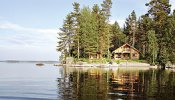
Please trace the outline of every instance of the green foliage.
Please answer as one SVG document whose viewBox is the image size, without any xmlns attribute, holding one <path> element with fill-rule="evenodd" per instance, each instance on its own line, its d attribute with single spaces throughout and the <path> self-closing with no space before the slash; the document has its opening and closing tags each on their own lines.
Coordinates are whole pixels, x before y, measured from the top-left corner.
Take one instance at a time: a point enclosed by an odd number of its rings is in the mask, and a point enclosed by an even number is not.
<svg viewBox="0 0 175 100">
<path fill-rule="evenodd" d="M 102 14 L 105 19 L 104 22 L 105 22 L 104 26 L 105 25 L 104 29 L 105 31 L 104 32 L 106 33 L 105 36 L 107 40 L 106 47 L 107 45 L 107 58 L 110 59 L 110 52 L 109 48 L 110 50 L 111 39 L 110 41 L 111 36 L 109 26 L 108 24 L 109 20 L 110 15 L 111 17 L 110 10 L 112 6 L 112 1 L 110 0 L 104 0 L 102 4 L 101 3 L 102 8 L 101 12 Z"/>
<path fill-rule="evenodd" d="M 171 54 L 167 51 L 169 51 L 169 49 L 174 49 L 170 47 L 170 48 L 168 47 L 169 41 L 170 39 L 171 41 L 171 38 L 169 32 L 168 33 L 169 27 L 167 27 L 167 21 L 169 18 L 170 11 L 171 9 L 170 10 L 171 5 L 169 4 L 169 0 L 151 0 L 150 2 L 146 4 L 150 8 L 148 12 L 148 13 L 152 18 L 154 22 L 153 28 L 154 28 L 159 45 L 158 44 L 159 49 L 158 51 L 158 55 L 157 59 L 160 64 L 164 66 L 169 60 L 169 55 Z"/>
<path fill-rule="evenodd" d="M 148 15 L 143 15 L 139 18 L 138 23 L 138 28 L 136 36 L 136 47 L 141 53 L 142 60 L 143 59 L 147 58 L 146 57 L 146 53 L 148 52 L 147 48 L 148 48 L 147 44 L 148 46 L 147 38 L 148 40 L 147 35 L 148 31 L 153 29 L 152 26 L 153 26 L 153 22 L 151 18 L 150 19 Z"/>
<path fill-rule="evenodd" d="M 90 63 L 98 63 L 96 64 L 100 63 L 104 63 L 103 64 L 113 61 L 110 59 L 105 58 L 97 59 L 91 59 L 85 58 L 81 58 L 79 59 L 75 59 L 75 63 L 76 62 L 80 61 Z"/>
<path fill-rule="evenodd" d="M 111 30 L 110 28 L 111 32 L 110 30 L 111 34 L 111 45 L 110 48 L 111 46 L 110 50 L 113 51 L 117 48 L 124 44 L 125 42 L 126 35 L 124 34 L 123 33 L 117 22 L 116 22 L 112 25 L 111 26 Z"/>
<path fill-rule="evenodd" d="M 96 27 L 97 25 L 95 24 L 97 24 L 95 20 L 95 16 L 91 13 L 91 11 L 88 7 L 84 7 L 81 11 L 80 13 L 81 15 L 79 19 L 81 23 L 80 24 L 80 33 L 82 34 L 81 37 L 80 42 L 81 40 L 80 44 L 81 44 L 84 51 L 85 55 L 93 54 L 97 52 L 97 39 L 98 35 L 96 29 L 97 31 Z"/>
<path fill-rule="evenodd" d="M 57 34 L 60 35 L 58 37 L 59 41 L 58 42 L 57 51 L 61 52 L 62 54 L 62 56 L 61 57 L 65 59 L 66 56 L 70 56 L 71 54 L 71 50 L 70 52 L 71 48 L 72 41 L 73 29 L 72 25 L 73 23 L 72 17 L 69 13 L 66 17 L 66 20 L 65 18 L 63 26 L 64 27 L 60 28 L 61 32 Z"/>
<path fill-rule="evenodd" d="M 98 33 L 98 52 L 101 52 L 99 53 L 103 55 L 106 54 L 108 47 L 107 49 L 108 43 L 108 31 L 107 26 L 105 21 L 106 21 L 104 16 L 102 12 L 100 10 L 99 15 L 97 22 L 98 20 L 98 27 L 97 25 L 98 29 L 97 31 Z"/>
<path fill-rule="evenodd" d="M 102 63 L 111 61 L 110 56 L 111 58 L 111 52 L 123 44 L 127 42 L 140 51 L 140 54 L 143 60 L 147 59 L 149 63 L 153 64 L 158 63 L 165 66 L 167 62 L 175 63 L 175 37 L 174 39 L 175 33 L 175 9 L 172 14 L 170 14 L 171 8 L 170 10 L 171 5 L 169 4 L 169 0 L 149 0 L 151 1 L 145 5 L 149 8 L 148 12 L 137 19 L 135 11 L 133 10 L 125 22 L 124 29 L 120 28 L 117 22 L 112 25 L 109 24 L 109 19 L 111 15 L 112 0 L 104 0 L 100 7 L 96 3 L 92 8 L 92 9 L 88 7 L 84 7 L 80 9 L 80 4 L 75 2 L 73 5 L 73 11 L 67 15 L 65 19 L 62 27 L 60 28 L 61 32 L 58 33 L 58 42 L 57 51 L 61 52 L 61 59 L 65 59 L 66 57 L 71 56 L 77 59 L 77 60 L 81 60 L 87 62 L 96 62 L 94 63 L 102 62 Z M 100 59 L 89 60 L 90 54 L 98 54 L 100 55 Z M 123 62 L 123 60 L 111 60 L 118 63 Z M 131 60 L 126 60 L 129 61 Z"/>
<path fill-rule="evenodd" d="M 150 30 L 150 32 L 149 30 L 147 34 L 148 42 L 148 54 L 149 56 L 147 58 L 150 63 L 154 65 L 157 58 L 158 49 L 158 45 L 156 36 L 155 35 L 155 31 L 154 30 Z"/>
<path fill-rule="evenodd" d="M 75 2 L 73 4 L 74 11 L 72 12 L 71 13 L 73 17 L 73 29 L 74 35 L 72 35 L 72 40 L 73 38 L 72 42 L 73 41 L 71 50 L 72 56 L 77 57 L 79 60 L 80 54 L 80 47 L 81 49 L 80 44 L 80 31 L 79 33 L 80 27 L 79 29 L 80 25 L 79 26 L 80 22 L 79 20 L 80 12 L 80 7 L 79 9 L 80 4 Z"/>
<path fill-rule="evenodd" d="M 78 8 L 80 7 L 80 4 L 75 2 L 74 4 L 73 2 L 73 11 L 67 16 L 65 21 L 64 21 L 62 29 L 61 27 L 61 31 L 58 35 L 58 40 L 59 40 L 57 48 L 58 51 L 61 52 L 62 58 L 64 58 L 68 56 L 71 56 L 79 59 L 79 57 L 89 58 L 90 55 L 99 52 L 101 58 L 106 56 L 108 54 L 109 56 L 109 50 L 111 41 L 110 39 L 111 37 L 110 32 L 110 28 L 108 23 L 110 15 L 110 8 L 112 7 L 112 3 L 111 0 L 104 0 L 102 4 L 101 3 L 102 8 L 100 9 L 101 8 L 97 5 L 94 5 L 92 9 L 92 10 L 88 7 L 83 7 L 82 9 Z"/>
<path fill-rule="evenodd" d="M 129 16 L 126 20 L 124 28 L 124 32 L 128 38 L 127 42 L 133 46 L 134 48 L 135 46 L 135 41 L 136 43 L 135 39 L 136 41 L 136 35 L 137 25 L 137 21 L 135 11 L 132 11 L 131 15 L 129 15 Z"/>
<path fill-rule="evenodd" d="M 102 8 L 102 12 L 107 20 L 109 20 L 110 15 L 111 17 L 110 10 L 111 6 L 112 8 L 112 1 L 110 0 L 104 0 L 102 4 L 101 3 Z"/>
<path fill-rule="evenodd" d="M 174 39 L 175 33 L 175 29 L 174 31 L 175 27 L 175 18 L 173 13 L 168 19 L 166 25 L 166 38 L 165 42 L 166 40 L 167 51 L 169 55 L 169 61 L 172 61 L 170 62 L 175 63 L 175 44 L 174 46 L 175 42 L 175 37 Z"/>
</svg>

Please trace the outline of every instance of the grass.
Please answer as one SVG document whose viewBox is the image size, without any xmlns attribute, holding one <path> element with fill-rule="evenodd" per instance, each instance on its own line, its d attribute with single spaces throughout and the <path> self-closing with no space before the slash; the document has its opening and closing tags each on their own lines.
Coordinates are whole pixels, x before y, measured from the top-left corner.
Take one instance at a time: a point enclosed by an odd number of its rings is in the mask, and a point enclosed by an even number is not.
<svg viewBox="0 0 175 100">
<path fill-rule="evenodd" d="M 122 62 L 134 62 L 143 63 L 147 63 L 147 61 L 145 60 L 114 60 L 114 62 L 118 63 L 118 64 Z"/>
<path fill-rule="evenodd" d="M 92 59 L 84 58 L 80 58 L 79 60 L 75 58 L 74 60 L 75 62 L 82 61 L 80 62 L 94 63 L 103 63 L 114 62 L 118 64 L 122 62 L 134 62 L 147 63 L 147 61 L 145 60 L 117 60 L 104 58 L 100 59 Z"/>
<path fill-rule="evenodd" d="M 81 62 L 94 63 L 106 63 L 112 61 L 109 59 L 104 58 L 100 59 L 91 59 L 85 58 L 81 58 L 78 60 L 79 59 L 74 59 L 75 62 L 81 61 Z"/>
</svg>

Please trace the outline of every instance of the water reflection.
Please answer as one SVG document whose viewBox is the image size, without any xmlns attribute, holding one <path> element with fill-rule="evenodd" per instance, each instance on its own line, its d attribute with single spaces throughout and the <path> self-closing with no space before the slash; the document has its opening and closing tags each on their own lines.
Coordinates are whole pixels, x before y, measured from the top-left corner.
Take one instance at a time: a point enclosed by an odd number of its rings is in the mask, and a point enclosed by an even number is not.
<svg viewBox="0 0 175 100">
<path fill-rule="evenodd" d="M 119 99 L 123 100 L 124 99 L 128 99 L 132 100 L 139 99 L 168 99 L 166 98 L 173 99 L 175 96 L 175 73 L 171 72 L 172 71 L 152 70 L 133 70 L 117 69 L 113 70 L 111 69 L 89 68 L 79 68 L 65 67 L 62 71 L 63 74 L 62 78 L 58 78 L 58 91 L 59 97 L 63 100 L 105 100 L 109 99 L 114 100 Z"/>
</svg>

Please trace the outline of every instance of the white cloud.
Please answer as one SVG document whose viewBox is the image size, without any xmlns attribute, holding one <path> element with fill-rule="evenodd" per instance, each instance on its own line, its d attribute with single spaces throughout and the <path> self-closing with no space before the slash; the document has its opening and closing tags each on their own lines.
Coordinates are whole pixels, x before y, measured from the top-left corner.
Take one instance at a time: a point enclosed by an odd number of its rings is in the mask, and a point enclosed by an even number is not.
<svg viewBox="0 0 175 100">
<path fill-rule="evenodd" d="M 170 0 L 171 7 L 172 11 L 175 10 L 175 0 Z"/>
<path fill-rule="evenodd" d="M 33 32 L 38 33 L 47 33 L 54 34 L 58 32 L 58 30 L 56 29 L 40 29 L 32 28 L 24 27 L 20 25 L 16 24 L 6 21 L 1 21 L 0 24 L 0 29 L 4 29 L 9 30 L 18 31 L 22 32 L 21 31 Z"/>
<path fill-rule="evenodd" d="M 120 27 L 123 28 L 125 22 L 126 21 L 122 19 L 118 19 L 117 21 Z M 114 24 L 116 20 L 111 20 L 110 19 L 109 24 Z"/>
<path fill-rule="evenodd" d="M 56 29 L 46 28 L 45 29 L 39 28 L 35 28 L 25 27 L 18 24 L 14 24 L 14 23 L 8 21 L 0 20 L 0 27 L 1 31 L 0 38 L 0 44 L 6 46 L 11 45 L 28 46 L 41 46 L 45 45 L 50 46 L 55 46 L 56 48 L 57 34 L 60 31 Z"/>
<path fill-rule="evenodd" d="M 118 22 L 120 27 L 123 28 L 125 23 L 125 20 L 121 19 L 117 20 L 117 22 Z"/>
<path fill-rule="evenodd" d="M 116 20 L 111 20 L 110 19 L 109 24 L 114 24 Z"/>
<path fill-rule="evenodd" d="M 1 50 L 0 55 L 1 55 L 0 60 L 5 59 L 13 59 L 25 60 L 23 59 L 30 60 L 51 60 L 56 60 L 58 56 L 56 51 L 57 37 L 57 33 L 60 31 L 56 29 L 46 28 L 45 29 L 39 28 L 35 28 L 25 27 L 18 24 L 13 23 L 8 21 L 4 21 L 3 19 L 0 19 L 0 52 Z M 14 52 L 11 52 L 12 51 Z"/>
<path fill-rule="evenodd" d="M 58 33 L 58 30 L 54 29 L 35 29 L 37 30 L 33 30 L 40 33 L 52 33 L 50 34 L 54 33 L 52 34 Z"/>
<path fill-rule="evenodd" d="M 3 19 L 5 17 L 0 16 L 0 19 Z"/>
<path fill-rule="evenodd" d="M 1 22 L 0 25 L 0 29 L 4 29 L 17 30 L 24 30 L 23 27 L 19 26 L 19 25 L 8 22 Z"/>
</svg>

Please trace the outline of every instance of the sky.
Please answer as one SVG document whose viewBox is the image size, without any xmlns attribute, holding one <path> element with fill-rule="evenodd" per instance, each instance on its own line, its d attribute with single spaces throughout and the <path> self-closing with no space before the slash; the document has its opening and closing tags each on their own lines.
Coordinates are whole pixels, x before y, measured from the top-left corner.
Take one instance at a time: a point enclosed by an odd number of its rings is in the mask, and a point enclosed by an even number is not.
<svg viewBox="0 0 175 100">
<path fill-rule="evenodd" d="M 57 38 L 57 34 L 60 30 L 59 29 L 62 25 L 66 15 L 73 10 L 72 5 L 73 2 L 77 2 L 80 3 L 80 7 L 88 6 L 91 7 L 95 4 L 101 4 L 104 0 L 0 0 L 0 56 L 0 60 L 38 60 L 43 61 L 48 60 L 52 60 L 57 61 L 59 58 L 60 53 L 56 52 Z M 112 23 L 116 20 L 122 28 L 125 20 L 134 9 L 138 17 L 139 16 L 146 13 L 149 8 L 144 5 L 150 0 L 112 0 L 113 2 L 111 13 L 110 22 Z M 175 0 L 169 0 L 172 5 L 172 9 L 175 9 Z"/>
</svg>

